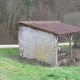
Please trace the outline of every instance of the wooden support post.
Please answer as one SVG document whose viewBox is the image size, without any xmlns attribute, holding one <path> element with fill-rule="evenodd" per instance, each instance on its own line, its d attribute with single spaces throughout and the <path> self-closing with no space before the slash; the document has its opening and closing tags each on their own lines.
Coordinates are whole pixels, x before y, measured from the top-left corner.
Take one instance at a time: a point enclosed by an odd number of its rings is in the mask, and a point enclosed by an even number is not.
<svg viewBox="0 0 80 80">
<path fill-rule="evenodd" d="M 58 66 L 58 37 L 56 37 L 55 47 L 56 45 L 55 49 L 56 47 L 55 56 L 55 66 Z"/>
<path fill-rule="evenodd" d="M 57 36 L 53 36 L 54 38 L 54 44 L 53 53 L 51 66 L 53 67 L 57 67 L 58 65 L 58 37 Z"/>
<path fill-rule="evenodd" d="M 71 34 L 69 35 L 70 47 L 70 54 L 71 60 L 73 58 L 72 53 L 72 39 L 73 35 Z"/>
</svg>

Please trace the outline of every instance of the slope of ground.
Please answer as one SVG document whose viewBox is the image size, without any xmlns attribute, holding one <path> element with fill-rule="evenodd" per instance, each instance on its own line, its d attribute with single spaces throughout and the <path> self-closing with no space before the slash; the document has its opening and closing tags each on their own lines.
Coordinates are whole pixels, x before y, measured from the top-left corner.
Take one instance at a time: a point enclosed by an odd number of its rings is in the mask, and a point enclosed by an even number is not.
<svg viewBox="0 0 80 80">
<path fill-rule="evenodd" d="M 56 68 L 44 67 L 38 65 L 34 66 L 27 63 L 24 62 L 26 61 L 19 61 L 18 52 L 19 54 L 18 49 L 0 49 L 0 80 L 80 80 L 80 66 L 76 67 L 60 67 Z"/>
</svg>

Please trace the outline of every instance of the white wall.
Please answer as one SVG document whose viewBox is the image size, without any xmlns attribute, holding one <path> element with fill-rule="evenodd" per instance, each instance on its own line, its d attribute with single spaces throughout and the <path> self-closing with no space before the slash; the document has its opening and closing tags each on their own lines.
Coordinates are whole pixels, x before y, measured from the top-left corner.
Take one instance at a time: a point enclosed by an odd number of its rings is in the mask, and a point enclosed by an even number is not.
<svg viewBox="0 0 80 80">
<path fill-rule="evenodd" d="M 23 57 L 28 57 L 26 58 L 31 59 L 35 58 L 40 61 L 46 62 L 52 64 L 53 63 L 54 65 L 55 61 L 55 57 L 54 59 L 55 55 L 54 53 L 56 53 L 56 49 L 55 49 L 57 46 L 56 41 L 57 43 L 55 36 L 52 35 L 54 34 L 52 34 L 38 30 L 33 29 L 28 27 L 22 26 L 20 26 L 19 29 L 18 37 L 19 41 L 20 50 L 20 54 L 23 54 Z"/>
</svg>

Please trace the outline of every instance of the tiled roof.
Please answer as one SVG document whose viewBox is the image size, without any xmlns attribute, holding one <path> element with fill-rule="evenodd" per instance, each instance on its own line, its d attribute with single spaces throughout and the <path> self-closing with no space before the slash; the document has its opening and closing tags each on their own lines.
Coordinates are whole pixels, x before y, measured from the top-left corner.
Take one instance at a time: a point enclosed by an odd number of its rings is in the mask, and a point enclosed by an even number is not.
<svg viewBox="0 0 80 80">
<path fill-rule="evenodd" d="M 80 27 L 78 27 L 71 25 L 63 23 L 59 21 L 22 21 L 18 23 L 21 25 L 22 25 L 36 29 L 48 32 L 56 35 L 67 34 L 71 33 L 80 32 Z"/>
</svg>

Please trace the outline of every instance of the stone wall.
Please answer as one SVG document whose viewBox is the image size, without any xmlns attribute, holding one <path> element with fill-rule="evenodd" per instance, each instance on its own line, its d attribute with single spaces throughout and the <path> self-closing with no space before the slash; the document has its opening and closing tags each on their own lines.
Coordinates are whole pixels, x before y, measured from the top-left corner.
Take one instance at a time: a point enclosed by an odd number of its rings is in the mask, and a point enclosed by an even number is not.
<svg viewBox="0 0 80 80">
<path fill-rule="evenodd" d="M 46 62 L 50 64 L 55 64 L 55 58 L 56 60 L 55 55 L 57 46 L 55 45 L 57 45 L 57 41 L 55 36 L 52 35 L 54 34 L 52 34 L 38 30 L 33 29 L 29 27 L 21 26 L 20 25 L 18 35 L 20 50 L 20 55 L 24 56 L 22 57 L 27 57 L 29 59 L 34 59 L 35 58 L 40 61 Z"/>
</svg>

